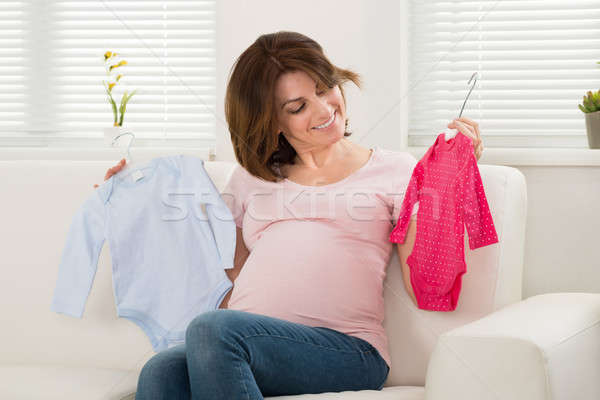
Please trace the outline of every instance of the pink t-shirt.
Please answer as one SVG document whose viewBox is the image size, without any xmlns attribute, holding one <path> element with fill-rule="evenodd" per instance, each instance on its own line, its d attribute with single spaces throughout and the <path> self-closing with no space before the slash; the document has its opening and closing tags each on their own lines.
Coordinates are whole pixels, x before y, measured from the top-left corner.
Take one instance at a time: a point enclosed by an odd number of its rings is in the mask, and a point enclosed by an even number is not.
<svg viewBox="0 0 600 400">
<path fill-rule="evenodd" d="M 275 183 L 263 180 L 252 175 L 237 164 L 221 196 L 231 211 L 237 226 L 243 228 L 243 239 L 250 253 L 236 281 L 227 308 L 261 314 L 315 327 L 327 327 L 365 340 L 378 350 L 383 359 L 391 366 L 387 337 L 382 324 L 384 317 L 383 282 L 393 246 L 389 240 L 389 236 L 398 218 L 406 189 L 417 161 L 410 153 L 387 150 L 375 146 L 367 163 L 349 176 L 335 183 L 319 186 L 305 186 L 286 180 Z M 416 218 L 418 206 L 412 211 Z"/>
</svg>

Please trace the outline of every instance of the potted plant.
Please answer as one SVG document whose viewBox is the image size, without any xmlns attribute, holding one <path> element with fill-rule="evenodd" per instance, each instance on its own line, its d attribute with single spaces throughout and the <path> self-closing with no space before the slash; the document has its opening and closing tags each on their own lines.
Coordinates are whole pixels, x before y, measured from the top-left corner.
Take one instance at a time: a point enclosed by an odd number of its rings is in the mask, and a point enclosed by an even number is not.
<svg viewBox="0 0 600 400">
<path fill-rule="evenodd" d="M 108 128 L 104 128 L 104 133 L 105 143 L 110 146 L 114 138 L 120 134 L 127 131 L 123 126 L 124 117 L 127 104 L 131 98 L 136 92 L 136 90 L 128 94 L 127 90 L 124 91 L 118 107 L 114 98 L 114 94 L 113 90 L 124 76 L 120 71 L 123 66 L 127 65 L 127 61 L 123 59 L 119 60 L 118 54 L 107 50 L 104 54 L 104 60 L 107 76 L 107 80 L 103 81 L 108 101 L 111 106 L 113 114 L 113 126 Z"/>
<path fill-rule="evenodd" d="M 585 115 L 586 126 L 589 148 L 594 149 L 600 148 L 600 90 L 596 92 L 588 91 L 586 96 L 583 97 L 583 104 L 578 104 L 579 108 Z M 600 62 L 596 63 L 600 64 Z"/>
</svg>

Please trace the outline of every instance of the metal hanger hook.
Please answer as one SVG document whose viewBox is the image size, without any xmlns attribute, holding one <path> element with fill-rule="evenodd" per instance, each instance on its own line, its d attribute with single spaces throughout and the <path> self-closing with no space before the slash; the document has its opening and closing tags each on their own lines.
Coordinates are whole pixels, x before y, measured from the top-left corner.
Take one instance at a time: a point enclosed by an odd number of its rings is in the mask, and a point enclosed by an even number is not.
<svg viewBox="0 0 600 400">
<path fill-rule="evenodd" d="M 474 72 L 468 82 L 469 85 L 473 80 L 473 83 L 464 101 L 459 114 L 458 118 L 462 117 L 461 116 L 465 106 L 468 98 L 471 93 L 471 92 L 476 84 L 476 82 L 478 78 L 478 73 L 476 72 Z"/>
<path fill-rule="evenodd" d="M 127 134 L 131 135 L 131 139 L 128 144 L 127 147 L 127 155 L 128 161 L 131 161 L 130 150 L 131 145 L 135 138 L 135 135 L 131 132 L 129 131 L 118 134 L 115 138 L 114 138 L 111 144 L 111 146 L 114 146 L 115 142 L 122 136 Z"/>
</svg>

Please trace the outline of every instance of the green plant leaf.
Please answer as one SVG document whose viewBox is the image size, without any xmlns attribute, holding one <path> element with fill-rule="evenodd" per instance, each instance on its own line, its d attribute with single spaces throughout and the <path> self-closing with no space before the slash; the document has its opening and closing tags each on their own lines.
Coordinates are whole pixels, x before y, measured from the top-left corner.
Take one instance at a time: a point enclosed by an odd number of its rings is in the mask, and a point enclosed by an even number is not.
<svg viewBox="0 0 600 400">
<path fill-rule="evenodd" d="M 588 110 L 589 109 L 592 112 L 599 110 L 594 100 L 594 93 L 593 93 L 590 91 L 587 92 L 586 102 L 584 102 L 584 104 Z"/>
<path fill-rule="evenodd" d="M 121 106 L 121 110 L 120 123 L 122 125 L 124 118 L 124 117 L 126 110 L 126 103 L 125 103 Z"/>
<path fill-rule="evenodd" d="M 121 123 L 122 123 L 126 109 L 127 104 L 131 98 L 137 91 L 136 89 L 127 96 L 126 94 L 122 100 L 121 109 Z"/>
<path fill-rule="evenodd" d="M 122 107 L 125 101 L 126 101 L 127 95 L 127 90 L 126 90 L 123 95 L 121 99 L 120 107 Z"/>
<path fill-rule="evenodd" d="M 600 110 L 600 92 L 596 92 L 593 94 L 592 101 L 593 103 L 596 109 L 596 110 Z"/>
<path fill-rule="evenodd" d="M 112 107 L 113 114 L 114 120 L 114 124 L 116 124 L 118 119 L 117 108 L 116 104 L 112 96 L 105 83 L 104 85 L 108 96 L 108 100 Z"/>
<path fill-rule="evenodd" d="M 121 99 L 121 102 L 119 108 L 120 116 L 119 121 L 119 125 L 122 126 L 122 124 L 124 113 L 124 105 L 126 101 L 127 97 L 127 90 L 126 90 L 123 95 Z"/>
<path fill-rule="evenodd" d="M 125 101 L 125 106 L 128 103 L 131 98 L 136 92 L 138 90 L 133 90 L 135 91 L 131 92 Z"/>
</svg>

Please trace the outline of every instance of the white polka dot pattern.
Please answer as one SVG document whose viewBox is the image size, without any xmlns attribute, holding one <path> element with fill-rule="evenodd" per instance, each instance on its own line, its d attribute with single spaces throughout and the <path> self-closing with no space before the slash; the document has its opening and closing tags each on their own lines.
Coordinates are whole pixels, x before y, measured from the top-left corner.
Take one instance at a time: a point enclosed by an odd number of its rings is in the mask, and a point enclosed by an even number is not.
<svg viewBox="0 0 600 400">
<path fill-rule="evenodd" d="M 471 139 L 460 132 L 446 143 L 444 132 L 438 136 L 436 141 L 414 168 L 401 209 L 397 224 L 390 234 L 389 240 L 394 243 L 404 243 L 414 203 L 419 202 L 417 217 L 417 231 L 413 249 L 406 262 L 410 267 L 411 284 L 420 309 L 436 311 L 452 311 L 456 308 L 461 288 L 462 275 L 467 272 L 464 257 L 464 224 L 467 228 L 470 250 L 496 243 L 498 239 L 483 187 Z"/>
</svg>

